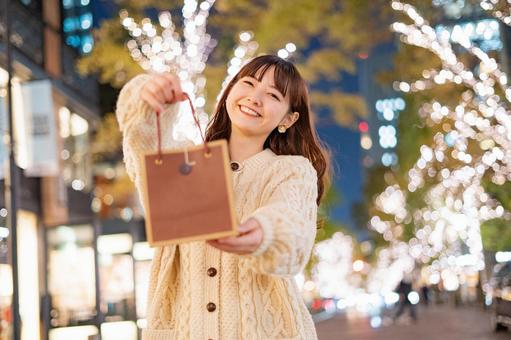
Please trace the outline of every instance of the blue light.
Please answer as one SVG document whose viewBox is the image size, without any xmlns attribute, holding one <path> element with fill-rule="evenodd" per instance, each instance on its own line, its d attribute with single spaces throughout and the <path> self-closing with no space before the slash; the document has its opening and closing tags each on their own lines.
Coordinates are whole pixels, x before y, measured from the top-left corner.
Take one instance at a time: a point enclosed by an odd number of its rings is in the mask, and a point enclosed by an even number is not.
<svg viewBox="0 0 511 340">
<path fill-rule="evenodd" d="M 76 35 L 71 35 L 67 37 L 66 38 L 66 44 L 67 44 L 73 47 L 78 47 L 80 44 L 80 38 Z"/>
<path fill-rule="evenodd" d="M 391 152 L 386 152 L 382 155 L 381 160 L 381 161 L 383 165 L 388 167 L 392 165 L 396 165 L 398 160 L 397 156 L 394 152 L 390 153 Z"/>
<path fill-rule="evenodd" d="M 65 9 L 69 9 L 73 7 L 74 3 L 74 1 L 72 0 L 63 0 L 62 2 L 63 6 Z"/>
<path fill-rule="evenodd" d="M 79 27 L 79 23 L 78 18 L 74 17 L 70 17 L 65 19 L 64 18 L 63 27 L 64 32 L 71 32 L 77 30 Z"/>
<path fill-rule="evenodd" d="M 453 147 L 456 141 L 452 133 L 447 133 L 446 135 L 445 133 L 444 140 L 445 142 L 449 147 Z"/>
<path fill-rule="evenodd" d="M 93 18 L 91 13 L 86 13 L 80 16 L 81 27 L 84 31 L 85 30 L 89 29 L 92 25 Z"/>
<path fill-rule="evenodd" d="M 93 47 L 94 43 L 93 39 L 91 35 L 87 35 L 82 37 L 81 45 L 81 49 L 83 53 L 87 53 L 91 52 Z"/>
<path fill-rule="evenodd" d="M 485 52 L 496 50 L 501 50 L 503 46 L 501 36 L 498 20 L 494 19 L 485 19 L 457 24 L 453 26 L 447 26 L 439 25 L 434 28 L 438 36 L 440 36 L 446 32 L 450 40 L 454 41 L 458 39 L 460 34 L 467 36 L 471 42 L 480 47 Z"/>
</svg>

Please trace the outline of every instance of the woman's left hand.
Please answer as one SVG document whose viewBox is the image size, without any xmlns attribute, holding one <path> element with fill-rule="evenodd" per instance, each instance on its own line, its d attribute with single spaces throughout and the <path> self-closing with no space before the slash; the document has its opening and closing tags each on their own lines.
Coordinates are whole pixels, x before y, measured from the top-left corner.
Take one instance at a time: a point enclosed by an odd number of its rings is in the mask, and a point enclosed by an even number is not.
<svg viewBox="0 0 511 340">
<path fill-rule="evenodd" d="M 251 218 L 238 227 L 239 235 L 235 237 L 227 237 L 219 239 L 207 241 L 208 244 L 220 250 L 240 255 L 244 255 L 249 254 L 255 251 L 263 241 L 263 230 L 257 219 Z"/>
</svg>

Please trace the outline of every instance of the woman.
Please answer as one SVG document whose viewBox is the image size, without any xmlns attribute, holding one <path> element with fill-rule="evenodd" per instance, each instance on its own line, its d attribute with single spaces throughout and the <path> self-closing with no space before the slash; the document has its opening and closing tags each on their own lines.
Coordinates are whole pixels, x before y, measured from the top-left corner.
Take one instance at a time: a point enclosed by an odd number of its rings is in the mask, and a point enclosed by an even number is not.
<svg viewBox="0 0 511 340">
<path fill-rule="evenodd" d="M 328 163 L 328 159 L 318 140 L 312 121 L 307 89 L 304 81 L 293 64 L 276 56 L 264 55 L 253 59 L 243 67 L 227 86 L 220 99 L 206 133 L 206 140 L 228 139 L 230 152 L 236 215 L 240 223 L 238 236 L 203 242 L 195 242 L 156 248 L 152 266 L 148 297 L 147 327 L 143 332 L 143 340 L 170 339 L 317 339 L 314 325 L 293 277 L 302 271 L 309 259 L 316 235 L 317 208 L 323 196 Z M 123 136 L 123 148 L 127 171 L 139 190 L 143 190 L 140 176 L 141 158 L 145 152 L 156 150 L 155 125 L 155 111 L 161 114 L 163 148 L 180 147 L 189 142 L 172 139 L 172 133 L 179 102 L 185 100 L 178 78 L 170 74 L 157 75 L 141 75 L 130 81 L 121 91 L 117 106 L 117 116 Z"/>
</svg>

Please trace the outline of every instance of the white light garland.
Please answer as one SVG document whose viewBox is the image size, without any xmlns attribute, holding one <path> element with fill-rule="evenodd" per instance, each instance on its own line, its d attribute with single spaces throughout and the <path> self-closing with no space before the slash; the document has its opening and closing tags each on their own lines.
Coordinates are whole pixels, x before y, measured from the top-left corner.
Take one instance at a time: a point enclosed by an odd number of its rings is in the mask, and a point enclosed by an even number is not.
<svg viewBox="0 0 511 340">
<path fill-rule="evenodd" d="M 442 63 L 441 70 L 424 70 L 423 78 L 411 83 L 397 81 L 394 85 L 395 89 L 405 92 L 417 92 L 450 82 L 468 88 L 463 94 L 461 102 L 453 109 L 438 102 L 424 103 L 418 112 L 427 126 L 441 126 L 443 131 L 436 134 L 431 144 L 420 146 L 420 157 L 408 173 L 408 191 L 413 192 L 429 183 L 438 183 L 431 186 L 425 196 L 426 208 L 404 213 L 407 194 L 395 185 L 389 187 L 376 198 L 375 205 L 379 210 L 394 217 L 394 221 L 384 221 L 374 215 L 369 225 L 390 242 L 389 248 L 395 247 L 402 231 L 401 223 L 412 222 L 415 227 L 415 234 L 406 245 L 407 251 L 401 256 L 411 256 L 415 262 L 427 263 L 433 258 L 437 258 L 429 270 L 445 277 L 459 272 L 460 268 L 468 265 L 477 270 L 484 268 L 480 230 L 481 223 L 490 219 L 510 215 L 498 202 L 489 198 L 482 185 L 483 176 L 490 175 L 494 183 L 501 185 L 511 179 L 511 118 L 509 114 L 511 95 L 506 74 L 501 70 L 497 62 L 478 47 L 461 31 L 450 37 L 439 36 L 424 18 L 411 5 L 398 1 L 392 1 L 392 8 L 407 15 L 414 23 L 408 25 L 397 21 L 391 28 L 402 36 L 400 41 L 429 50 L 439 57 Z M 466 67 L 457 57 L 451 45 L 451 41 L 458 44 L 479 61 L 479 69 L 477 74 Z M 494 9 L 489 4 L 497 5 L 497 1 L 482 1 L 481 6 L 487 10 Z M 470 255 L 462 255 L 461 242 L 467 246 Z M 379 263 L 389 262 L 389 257 L 381 257 Z M 499 91 L 505 93 L 503 97 L 498 95 Z M 502 15 L 495 15 L 505 22 Z"/>
<path fill-rule="evenodd" d="M 119 12 L 122 25 L 133 38 L 126 43 L 132 58 L 146 71 L 159 73 L 164 72 L 172 72 L 180 77 L 182 89 L 188 93 L 197 110 L 203 130 L 207 124 L 208 117 L 204 110 L 206 102 L 205 90 L 206 80 L 203 74 L 209 56 L 217 43 L 206 31 L 207 19 L 215 0 L 205 0 L 200 3 L 194 0 L 185 0 L 182 9 L 184 27 L 182 38 L 177 32 L 170 12 L 166 11 L 160 12 L 158 16 L 158 26 L 152 23 L 151 19 L 145 18 L 138 24 L 124 9 Z M 239 37 L 240 40 L 234 51 L 234 56 L 229 63 L 227 76 L 223 83 L 222 89 L 247 61 L 254 56 L 258 46 L 257 42 L 253 41 L 253 34 L 249 32 L 242 32 Z M 190 139 L 198 143 L 201 141 L 199 131 L 195 127 L 189 108 L 183 104 L 180 111 L 174 136 L 175 140 Z M 285 59 L 290 57 L 297 47 L 292 43 L 288 43 L 285 48 L 278 51 L 278 55 Z"/>
<path fill-rule="evenodd" d="M 484 10 L 488 11 L 496 18 L 503 22 L 507 25 L 511 26 L 511 0 L 482 0 L 480 5 Z M 500 4 L 506 9 L 503 11 L 497 9 Z"/>
</svg>

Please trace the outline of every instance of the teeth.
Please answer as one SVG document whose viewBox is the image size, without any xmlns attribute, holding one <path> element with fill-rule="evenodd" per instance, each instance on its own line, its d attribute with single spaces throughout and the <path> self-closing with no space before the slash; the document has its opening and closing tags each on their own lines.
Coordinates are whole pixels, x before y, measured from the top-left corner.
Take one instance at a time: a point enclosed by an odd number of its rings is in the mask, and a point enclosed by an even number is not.
<svg viewBox="0 0 511 340">
<path fill-rule="evenodd" d="M 260 116 L 257 112 L 253 110 L 248 107 L 241 105 L 240 106 L 241 111 L 252 116 L 258 117 Z"/>
</svg>

